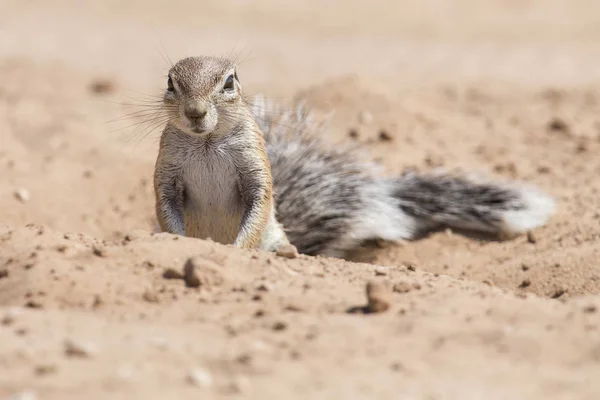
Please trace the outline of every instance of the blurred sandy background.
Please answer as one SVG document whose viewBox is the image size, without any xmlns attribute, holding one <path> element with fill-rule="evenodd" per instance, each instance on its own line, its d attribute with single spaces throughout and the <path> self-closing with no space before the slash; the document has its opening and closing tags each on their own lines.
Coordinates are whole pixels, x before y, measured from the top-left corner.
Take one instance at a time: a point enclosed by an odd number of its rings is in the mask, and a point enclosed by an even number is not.
<svg viewBox="0 0 600 400">
<path fill-rule="evenodd" d="M 146 1 L 0 1 L 0 398 L 81 399 L 245 398 L 536 399 L 597 399 L 600 395 L 600 335 L 599 199 L 600 101 L 600 3 L 591 0 L 385 1 Z M 126 116 L 164 91 L 169 63 L 189 55 L 236 55 L 240 61 L 239 73 L 246 93 L 262 93 L 283 105 L 305 98 L 318 114 L 334 113 L 328 143 L 358 143 L 392 175 L 409 167 L 424 170 L 440 166 L 533 183 L 558 199 L 558 214 L 532 237 L 488 244 L 448 233 L 380 249 L 362 264 L 322 258 L 283 259 L 195 240 L 152 234 L 154 204 L 151 179 L 160 127 Z M 365 303 L 364 286 L 371 278 L 394 287 L 391 310 L 377 315 L 347 314 L 348 309 Z M 196 256 L 203 284 L 198 290 L 161 276 L 166 267 L 180 270 L 189 256 Z"/>
</svg>

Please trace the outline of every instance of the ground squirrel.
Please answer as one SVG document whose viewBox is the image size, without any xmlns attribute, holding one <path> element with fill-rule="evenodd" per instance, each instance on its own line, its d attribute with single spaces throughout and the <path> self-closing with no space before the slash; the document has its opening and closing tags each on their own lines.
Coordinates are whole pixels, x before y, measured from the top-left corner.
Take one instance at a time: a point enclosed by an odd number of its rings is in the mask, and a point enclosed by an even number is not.
<svg viewBox="0 0 600 400">
<path fill-rule="evenodd" d="M 193 57 L 180 60 L 170 70 L 162 109 L 168 120 L 162 135 L 155 173 L 156 209 L 160 227 L 167 232 L 201 238 L 209 237 L 218 242 L 270 250 L 291 243 L 303 254 L 344 257 L 367 242 L 412 239 L 440 229 L 449 228 L 468 233 L 494 235 L 498 237 L 512 236 L 543 225 L 555 210 L 554 200 L 537 190 L 512 183 L 480 182 L 464 177 L 437 173 L 424 174 L 406 173 L 398 177 L 388 178 L 380 174 L 376 165 L 361 158 L 355 151 L 327 146 L 318 139 L 323 127 L 312 120 L 306 109 L 301 106 L 288 110 L 275 110 L 259 96 L 251 102 L 244 98 L 234 62 L 225 58 L 207 57 Z"/>
<path fill-rule="evenodd" d="M 283 229 L 274 216 L 272 175 L 265 147 L 264 138 L 249 109 L 242 98 L 241 87 L 234 64 L 225 59 L 200 57 L 184 59 L 172 67 L 169 73 L 167 89 L 164 96 L 164 108 L 172 115 L 162 134 L 154 176 L 157 219 L 162 230 L 176 234 L 200 238 L 208 238 L 224 244 L 231 244 L 243 248 L 258 248 L 271 251 L 289 243 Z"/>
</svg>

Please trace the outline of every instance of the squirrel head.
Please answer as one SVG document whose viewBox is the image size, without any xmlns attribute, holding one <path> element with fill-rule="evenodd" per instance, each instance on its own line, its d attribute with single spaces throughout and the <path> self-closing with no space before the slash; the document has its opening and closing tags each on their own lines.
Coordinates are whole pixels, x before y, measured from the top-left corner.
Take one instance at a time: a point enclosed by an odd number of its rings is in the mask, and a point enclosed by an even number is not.
<svg viewBox="0 0 600 400">
<path fill-rule="evenodd" d="M 225 58 L 209 57 L 204 56 L 185 58 L 177 62 L 169 71 L 166 90 L 163 99 L 166 111 L 170 114 L 171 120 L 179 129 L 189 134 L 204 136 L 219 131 L 229 131 L 235 123 L 236 117 L 243 107 L 242 89 L 237 75 L 235 63 Z"/>
</svg>

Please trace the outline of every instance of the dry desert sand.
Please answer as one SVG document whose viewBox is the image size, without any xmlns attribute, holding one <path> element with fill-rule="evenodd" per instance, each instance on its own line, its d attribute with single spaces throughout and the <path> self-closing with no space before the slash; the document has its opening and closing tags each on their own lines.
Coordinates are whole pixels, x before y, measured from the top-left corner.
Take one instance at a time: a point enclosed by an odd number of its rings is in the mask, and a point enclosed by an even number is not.
<svg viewBox="0 0 600 400">
<path fill-rule="evenodd" d="M 0 399 L 164 399 L 168 398 L 345 399 L 600 399 L 600 235 L 599 228 L 600 152 L 600 5 L 597 0 L 510 0 L 292 1 L 2 0 L 0 10 Z M 410 167 L 425 170 L 439 166 L 529 182 L 556 197 L 559 209 L 548 225 L 528 236 L 502 242 L 483 242 L 444 231 L 418 241 L 385 246 L 352 262 L 318 257 L 293 259 L 152 232 L 154 223 L 151 178 L 160 130 L 124 116 L 163 91 L 169 60 L 200 54 L 240 54 L 240 76 L 247 93 L 262 93 L 284 105 L 305 98 L 320 116 L 333 112 L 327 143 L 358 143 L 392 175 Z M 388 287 L 389 310 L 374 315 L 347 312 L 366 303 L 365 285 L 371 280 Z M 186 261 L 195 264 L 200 288 L 187 287 L 181 279 L 164 279 L 165 269 L 181 271 Z"/>
</svg>

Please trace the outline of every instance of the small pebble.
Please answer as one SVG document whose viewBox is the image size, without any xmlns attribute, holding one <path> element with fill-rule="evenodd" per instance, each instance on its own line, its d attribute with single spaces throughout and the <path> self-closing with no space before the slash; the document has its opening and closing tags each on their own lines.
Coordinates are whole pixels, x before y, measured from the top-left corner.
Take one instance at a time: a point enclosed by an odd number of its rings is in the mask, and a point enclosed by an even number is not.
<svg viewBox="0 0 600 400">
<path fill-rule="evenodd" d="M 19 188 L 15 190 L 14 195 L 19 201 L 23 203 L 27 202 L 30 198 L 30 195 L 28 190 L 24 188 Z"/>
<path fill-rule="evenodd" d="M 519 287 L 522 288 L 526 288 L 530 286 L 531 285 L 531 281 L 528 279 L 524 279 L 526 280 L 523 280 Z"/>
<path fill-rule="evenodd" d="M 142 296 L 143 300 L 144 300 L 150 303 L 159 303 L 159 299 L 157 295 L 154 293 L 150 291 L 145 291 Z"/>
<path fill-rule="evenodd" d="M 298 258 L 299 254 L 296 247 L 291 244 L 287 244 L 289 245 L 284 245 L 277 248 L 276 252 L 277 256 L 284 257 L 289 259 L 293 259 Z"/>
<path fill-rule="evenodd" d="M 213 380 L 212 376 L 209 371 L 203 368 L 193 368 L 188 374 L 186 379 L 188 382 L 190 384 L 198 387 L 207 388 L 211 387 L 213 384 Z"/>
<path fill-rule="evenodd" d="M 555 118 L 548 123 L 548 129 L 551 131 L 562 132 L 566 132 L 570 129 L 569 128 L 566 122 L 563 120 L 559 118 Z"/>
<path fill-rule="evenodd" d="M 9 276 L 9 272 L 8 269 L 0 269 L 0 279 L 5 278 Z"/>
<path fill-rule="evenodd" d="M 379 140 L 384 142 L 388 142 L 393 140 L 393 138 L 387 131 L 382 129 L 379 133 Z"/>
<path fill-rule="evenodd" d="M 92 250 L 94 255 L 98 256 L 99 257 L 105 257 L 107 256 L 107 252 L 106 249 L 100 246 L 95 245 Z"/>
<path fill-rule="evenodd" d="M 41 303 L 34 300 L 30 300 L 25 303 L 25 307 L 35 309 L 39 309 L 43 308 L 43 305 Z"/>
<path fill-rule="evenodd" d="M 537 239 L 533 232 L 529 231 L 527 233 L 527 241 L 532 244 L 533 244 L 537 243 Z"/>
<path fill-rule="evenodd" d="M 201 282 L 196 272 L 196 267 L 193 259 L 189 259 L 184 266 L 184 273 L 183 278 L 187 287 L 196 288 L 200 286 Z"/>
<path fill-rule="evenodd" d="M 67 339 L 64 343 L 65 354 L 70 357 L 81 358 L 90 358 L 95 352 L 94 347 L 90 344 L 72 340 L 73 339 Z"/>
<path fill-rule="evenodd" d="M 115 84 L 111 81 L 104 79 L 99 79 L 91 83 L 89 87 L 90 91 L 96 94 L 103 94 L 110 93 L 115 91 Z"/>
<path fill-rule="evenodd" d="M 163 275 L 162 275 L 164 279 L 182 279 L 184 278 L 183 274 L 176 270 L 172 268 L 168 268 L 164 270 Z"/>
<path fill-rule="evenodd" d="M 597 309 L 596 305 L 592 305 L 594 304 L 587 306 L 583 308 L 584 313 L 594 313 L 598 310 Z"/>
<path fill-rule="evenodd" d="M 36 375 L 41 376 L 47 375 L 54 374 L 58 371 L 58 367 L 56 365 L 52 364 L 42 364 L 44 365 L 39 365 L 35 367 L 34 371 Z"/>
<path fill-rule="evenodd" d="M 272 327 L 273 330 L 276 331 L 282 331 L 286 329 L 287 329 L 287 323 L 286 323 L 282 321 L 277 321 Z"/>
<path fill-rule="evenodd" d="M 93 303 L 92 304 L 92 308 L 96 309 L 97 308 L 101 307 L 104 303 L 100 295 L 96 294 L 94 297 Z"/>
<path fill-rule="evenodd" d="M 272 287 L 272 285 L 267 282 L 263 282 L 256 287 L 256 290 L 259 291 L 267 292 L 271 291 Z"/>
<path fill-rule="evenodd" d="M 412 272 L 416 271 L 416 267 L 414 265 L 409 263 L 409 264 L 406 265 L 407 270 Z"/>
<path fill-rule="evenodd" d="M 401 281 L 396 283 L 395 283 L 392 288 L 393 291 L 399 293 L 407 293 L 413 290 L 419 290 L 421 289 L 421 285 L 417 283 L 410 283 L 405 281 Z"/>
<path fill-rule="evenodd" d="M 378 276 L 383 276 L 388 275 L 389 269 L 388 267 L 378 266 L 375 269 L 375 275 Z"/>
<path fill-rule="evenodd" d="M 366 309 L 368 312 L 375 313 L 380 313 L 385 311 L 389 309 L 391 305 L 391 293 L 389 289 L 383 284 L 379 282 L 373 281 L 369 281 L 366 285 L 366 294 L 368 303 Z"/>
</svg>

